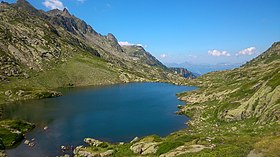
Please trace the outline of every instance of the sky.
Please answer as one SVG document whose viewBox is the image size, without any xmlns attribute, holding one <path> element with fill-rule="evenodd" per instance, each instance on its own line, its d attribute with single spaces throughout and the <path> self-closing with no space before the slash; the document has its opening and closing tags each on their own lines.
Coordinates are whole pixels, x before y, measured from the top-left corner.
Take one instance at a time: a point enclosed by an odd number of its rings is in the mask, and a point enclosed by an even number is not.
<svg viewBox="0 0 280 157">
<path fill-rule="evenodd" d="M 280 40 L 280 0 L 136 0 L 37 0 L 27 0 L 37 8 L 47 11 L 54 8 L 62 9 L 66 7 L 70 13 L 84 20 L 98 32 L 104 35 L 110 33 L 114 34 L 122 45 L 140 44 L 149 52 L 164 63 L 179 63 L 188 62 L 200 64 L 211 64 L 226 63 L 230 64 L 237 63 L 243 63 L 255 57 L 270 47 L 273 43 Z M 15 0 L 6 0 L 6 1 L 14 4 Z"/>
</svg>

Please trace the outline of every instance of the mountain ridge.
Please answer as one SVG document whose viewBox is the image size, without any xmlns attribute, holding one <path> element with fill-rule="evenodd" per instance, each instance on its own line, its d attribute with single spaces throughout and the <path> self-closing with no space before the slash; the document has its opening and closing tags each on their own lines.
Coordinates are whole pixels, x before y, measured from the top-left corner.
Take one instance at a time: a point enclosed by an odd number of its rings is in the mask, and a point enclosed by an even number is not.
<svg viewBox="0 0 280 157">
<path fill-rule="evenodd" d="M 1 33 L 3 38 L 1 39 L 0 50 L 3 58 L 1 62 L 4 66 L 1 76 L 2 80 L 8 82 L 19 76 L 21 77 L 34 78 L 32 75 L 34 72 L 47 71 L 51 72 L 51 69 L 56 69 L 72 60 L 76 58 L 80 61 L 82 57 L 85 61 L 87 57 L 93 57 L 93 61 L 97 59 L 99 63 L 104 62 L 103 68 L 108 69 L 107 71 L 114 71 L 114 76 L 108 77 L 108 80 L 112 79 L 111 83 L 118 82 L 143 81 L 156 81 L 161 80 L 173 82 L 178 78 L 183 79 L 169 72 L 166 67 L 162 64 L 154 57 L 145 51 L 143 47 L 138 53 L 140 54 L 142 61 L 148 60 L 158 64 L 147 64 L 148 62 L 136 62 L 134 59 L 140 56 L 131 56 L 128 52 L 124 52 L 123 48 L 119 45 L 117 39 L 113 34 L 109 33 L 105 36 L 98 33 L 89 25 L 84 21 L 72 15 L 67 9 L 61 10 L 56 9 L 46 12 L 37 9 L 24 0 L 20 0 L 13 4 L 2 2 L 0 18 L 2 19 Z M 69 80 L 69 84 L 73 84 L 79 86 L 84 84 L 71 81 L 71 75 L 77 75 L 68 73 Z M 56 87 L 65 86 L 61 84 L 47 87 L 56 88 Z M 13 60 L 12 63 L 4 61 L 8 59 Z M 39 86 L 46 86 L 39 83 Z M 88 82 L 84 85 L 92 84 Z M 62 84 L 68 84 L 68 81 Z M 98 71 L 105 71 L 101 69 Z M 61 72 L 66 73 L 63 70 Z"/>
</svg>

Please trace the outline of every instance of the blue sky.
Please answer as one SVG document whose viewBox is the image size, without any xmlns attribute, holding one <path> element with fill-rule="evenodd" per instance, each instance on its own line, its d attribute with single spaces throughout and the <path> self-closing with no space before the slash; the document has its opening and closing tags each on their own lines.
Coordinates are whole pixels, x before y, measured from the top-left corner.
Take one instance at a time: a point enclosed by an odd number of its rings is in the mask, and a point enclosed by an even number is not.
<svg viewBox="0 0 280 157">
<path fill-rule="evenodd" d="M 213 64 L 220 63 L 238 63 L 248 61 L 270 47 L 273 42 L 280 41 L 280 0 L 162 0 L 158 1 L 152 0 L 140 0 L 136 1 L 130 0 L 29 0 L 29 2 L 37 8 L 45 10 L 67 7 L 70 13 L 84 20 L 94 28 L 98 32 L 104 35 L 108 33 L 112 33 L 124 44 L 141 44 L 148 51 L 164 63 L 172 62 L 181 63 L 186 61 L 196 63 L 209 63 Z M 15 2 L 15 0 L 6 0 L 9 2 Z"/>
</svg>

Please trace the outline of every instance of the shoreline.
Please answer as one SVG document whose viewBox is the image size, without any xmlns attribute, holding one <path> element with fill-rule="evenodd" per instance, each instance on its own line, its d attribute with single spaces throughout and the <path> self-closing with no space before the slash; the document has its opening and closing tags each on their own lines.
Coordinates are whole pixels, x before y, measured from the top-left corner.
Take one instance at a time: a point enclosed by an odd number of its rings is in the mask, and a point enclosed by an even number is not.
<svg viewBox="0 0 280 157">
<path fill-rule="evenodd" d="M 120 82 L 112 84 L 93 85 L 89 86 L 83 86 L 67 87 L 63 87 L 57 88 L 55 92 L 59 93 L 65 93 L 61 91 L 64 89 L 66 89 L 70 88 L 68 89 L 74 88 L 78 89 L 79 88 L 95 88 L 108 86 L 112 86 L 120 84 L 124 84 L 139 83 L 164 83 L 172 85 L 176 85 L 177 86 L 175 83 L 164 81 L 166 82 L 160 81 L 162 82 L 156 81 L 152 81 L 138 82 L 132 81 L 134 82 L 123 83 L 125 82 Z M 24 101 L 35 100 L 39 100 L 49 98 L 54 98 L 52 97 L 42 97 L 39 99 L 31 99 L 15 100 L 20 102 Z M 17 142 L 17 143 L 13 145 L 14 146 L 5 150 L 10 150 L 16 147 L 16 145 L 17 145 L 22 142 L 23 138 L 22 140 L 18 141 Z M 14 101 L 12 102 L 8 102 L 4 104 L 0 104 L 1 105 L 9 105 L 9 103 L 11 103 L 16 102 Z M 1 119 L 1 121 L 7 120 L 6 117 L 5 119 Z M 61 94 L 59 95 L 58 96 L 64 96 Z M 58 97 L 56 96 L 54 96 L 54 97 Z M 184 86 L 186 85 L 181 85 Z M 31 131 L 30 129 L 29 131 Z M 57 92 L 58 91 L 60 92 Z"/>
</svg>

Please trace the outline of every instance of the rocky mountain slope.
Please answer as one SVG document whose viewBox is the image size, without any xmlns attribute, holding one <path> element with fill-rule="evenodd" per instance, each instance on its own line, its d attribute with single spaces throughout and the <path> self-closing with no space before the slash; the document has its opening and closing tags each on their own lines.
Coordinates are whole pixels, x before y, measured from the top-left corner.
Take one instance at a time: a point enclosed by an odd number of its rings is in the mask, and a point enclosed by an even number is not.
<svg viewBox="0 0 280 157">
<path fill-rule="evenodd" d="M 184 82 L 184 79 L 172 73 L 154 57 L 139 46 L 121 47 L 112 33 L 105 36 L 98 33 L 84 21 L 70 14 L 66 8 L 62 11 L 57 9 L 46 12 L 37 9 L 32 6 L 25 0 L 19 0 L 13 4 L 1 2 L 0 7 L 0 87 L 0 102 L 14 101 L 14 100 L 46 97 L 60 95 L 52 90 L 59 87 L 110 84 L 124 82 L 156 81 L 169 82 Z"/>
<path fill-rule="evenodd" d="M 142 138 L 135 138 L 129 143 L 112 144 L 91 139 L 84 139 L 91 147 L 80 146 L 76 148 L 74 152 L 76 156 L 97 155 L 101 155 L 108 154 L 112 156 L 131 156 L 168 157 L 183 156 L 198 157 L 205 156 L 222 157 L 226 156 L 233 157 L 279 157 L 280 153 L 279 145 L 280 143 L 280 78 L 280 42 L 272 44 L 272 47 L 258 57 L 239 68 L 232 70 L 209 73 L 191 81 L 191 85 L 199 86 L 199 90 L 178 94 L 178 98 L 189 103 L 185 106 L 180 106 L 178 113 L 192 117 L 188 124 L 188 128 L 171 134 L 169 136 L 162 138 L 154 135 Z"/>
<path fill-rule="evenodd" d="M 178 74 L 184 77 L 189 79 L 193 79 L 197 77 L 191 72 L 184 68 L 179 68 L 171 67 L 173 68 L 168 68 L 173 71 L 174 71 L 175 74 Z"/>
</svg>

